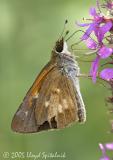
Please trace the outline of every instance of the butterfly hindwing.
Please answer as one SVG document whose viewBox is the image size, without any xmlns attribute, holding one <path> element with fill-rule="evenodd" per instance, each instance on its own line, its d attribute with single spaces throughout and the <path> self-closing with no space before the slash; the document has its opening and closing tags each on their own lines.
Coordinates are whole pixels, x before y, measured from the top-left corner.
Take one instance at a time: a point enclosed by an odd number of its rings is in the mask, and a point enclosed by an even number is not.
<svg viewBox="0 0 113 160">
<path fill-rule="evenodd" d="M 39 98 L 37 99 L 35 113 L 36 120 L 37 124 L 39 127 L 38 131 L 45 130 L 45 128 L 48 129 L 63 128 L 74 122 L 79 120 L 78 113 L 76 97 L 74 90 L 73 85 L 70 79 L 64 74 L 56 67 L 47 75 L 47 76 L 42 86 L 39 94 Z"/>
<path fill-rule="evenodd" d="M 74 69 L 71 67 L 69 66 L 71 66 L 70 64 L 67 68 L 68 71 L 69 69 L 68 74 L 68 79 L 70 79 L 70 84 L 71 82 L 70 86 L 72 86 L 72 87 L 74 91 L 73 90 L 74 95 L 71 96 L 74 96 L 75 94 L 75 98 L 77 103 L 77 108 L 78 112 L 77 110 L 78 114 L 79 122 L 85 122 L 86 120 L 86 112 L 84 103 L 82 97 L 80 90 L 80 88 L 78 76 L 80 72 L 79 69 L 79 67 L 76 67 Z M 78 66 L 77 63 L 78 62 L 74 63 Z"/>
</svg>

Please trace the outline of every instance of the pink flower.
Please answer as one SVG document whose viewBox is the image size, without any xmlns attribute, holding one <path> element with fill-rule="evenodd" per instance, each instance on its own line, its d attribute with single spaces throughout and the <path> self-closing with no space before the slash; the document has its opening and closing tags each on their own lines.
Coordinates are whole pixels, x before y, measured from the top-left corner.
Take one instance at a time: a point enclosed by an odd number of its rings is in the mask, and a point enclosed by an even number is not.
<svg viewBox="0 0 113 160">
<path fill-rule="evenodd" d="M 76 24 L 82 27 L 88 27 L 88 29 L 84 32 L 86 33 L 82 36 L 82 40 L 84 40 L 88 39 L 91 33 L 94 32 L 95 36 L 96 36 L 99 43 L 102 42 L 103 39 L 105 34 L 112 28 L 113 24 L 111 20 L 109 20 L 105 21 L 105 18 L 98 13 L 96 12 L 95 8 L 91 8 L 90 10 L 90 14 L 93 18 L 91 20 L 92 22 L 91 23 L 79 24 L 78 23 Z"/>
<path fill-rule="evenodd" d="M 96 57 L 92 63 L 90 71 L 90 75 L 92 76 L 92 79 L 94 83 L 96 82 L 97 72 L 98 72 L 99 62 L 101 59 L 105 59 L 112 55 L 113 53 L 113 48 L 110 48 L 106 46 L 103 42 L 104 37 L 106 33 L 108 33 L 111 29 L 113 25 L 112 20 L 108 19 L 107 19 L 99 13 L 97 13 L 95 8 L 91 8 L 90 10 L 90 14 L 93 18 L 91 20 L 92 22 L 91 23 L 79 24 L 78 25 L 82 27 L 88 27 L 88 29 L 84 32 L 86 33 L 82 36 L 82 40 L 86 42 L 87 47 L 92 50 L 95 50 L 96 56 Z M 90 35 L 93 31 L 97 39 L 97 42 L 90 38 Z"/>
</svg>

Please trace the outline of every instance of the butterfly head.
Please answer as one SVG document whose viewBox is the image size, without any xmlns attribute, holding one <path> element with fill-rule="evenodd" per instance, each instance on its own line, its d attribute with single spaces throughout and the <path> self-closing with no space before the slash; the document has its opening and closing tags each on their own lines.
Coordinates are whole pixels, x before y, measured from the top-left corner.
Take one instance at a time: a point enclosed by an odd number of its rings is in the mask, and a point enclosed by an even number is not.
<svg viewBox="0 0 113 160">
<path fill-rule="evenodd" d="M 68 49 L 67 42 L 65 41 L 64 40 L 63 38 L 57 41 L 54 49 L 56 53 L 63 54 L 63 53 L 71 55 L 71 54 Z"/>
</svg>

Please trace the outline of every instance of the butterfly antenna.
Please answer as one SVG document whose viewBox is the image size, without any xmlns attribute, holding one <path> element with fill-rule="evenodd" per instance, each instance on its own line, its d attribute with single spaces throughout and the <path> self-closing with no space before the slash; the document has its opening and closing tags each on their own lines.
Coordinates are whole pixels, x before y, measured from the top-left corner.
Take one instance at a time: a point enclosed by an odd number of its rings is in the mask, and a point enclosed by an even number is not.
<svg viewBox="0 0 113 160">
<path fill-rule="evenodd" d="M 59 41 L 61 39 L 64 33 L 66 26 L 66 25 L 68 22 L 68 20 L 65 20 L 64 26 L 62 31 L 59 37 Z M 64 37 L 70 32 L 68 31 L 67 30 Z"/>
<path fill-rule="evenodd" d="M 97 43 L 93 38 L 84 31 L 82 30 L 77 30 L 73 32 L 66 40 L 67 41 L 71 39 L 76 33 L 81 32 L 88 36 L 90 38 Z M 83 41 L 82 38 L 79 42 L 73 43 L 76 44 L 77 44 Z"/>
<path fill-rule="evenodd" d="M 71 39 L 75 34 L 79 32 L 83 32 L 85 34 L 89 37 L 91 36 L 87 35 L 87 33 L 85 31 L 81 30 L 77 30 L 73 32 L 66 40 L 67 41 Z M 81 41 L 82 41 L 82 40 L 81 39 Z"/>
<path fill-rule="evenodd" d="M 63 36 L 64 40 L 69 33 L 69 30 L 68 30 L 64 33 L 66 34 Z"/>
<path fill-rule="evenodd" d="M 71 39 L 75 34 L 83 30 L 76 30 L 78 31 L 74 31 L 66 40 L 67 41 Z"/>
<path fill-rule="evenodd" d="M 82 30 L 78 30 L 71 34 L 70 36 L 66 39 L 66 41 L 70 40 L 74 35 L 79 32 L 82 32 L 87 35 L 91 39 L 97 44 L 97 42 L 89 35 L 85 31 Z M 75 45 L 78 45 L 79 43 L 83 42 L 83 40 L 81 39 L 79 41 L 72 44 L 71 47 L 72 50 L 76 50 L 76 49 L 73 49 L 73 48 Z M 95 53 L 96 51 L 94 51 L 90 53 Z M 78 49 L 77 50 L 78 50 Z M 87 55 L 87 54 L 86 54 Z M 88 55 L 89 55 L 89 54 Z"/>
</svg>

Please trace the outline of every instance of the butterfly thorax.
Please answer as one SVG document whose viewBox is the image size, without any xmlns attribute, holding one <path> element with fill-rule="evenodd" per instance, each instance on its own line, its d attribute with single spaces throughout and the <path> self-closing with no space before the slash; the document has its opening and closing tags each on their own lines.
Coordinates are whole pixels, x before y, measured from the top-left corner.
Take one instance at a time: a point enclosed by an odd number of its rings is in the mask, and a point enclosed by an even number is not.
<svg viewBox="0 0 113 160">
<path fill-rule="evenodd" d="M 55 46 L 52 52 L 51 62 L 57 65 L 57 67 L 63 71 L 69 72 L 71 70 L 76 70 L 76 75 L 79 74 L 80 71 L 78 70 L 80 70 L 77 62 L 74 56 L 68 49 L 67 43 L 62 39 L 59 41 L 57 41 Z"/>
</svg>

